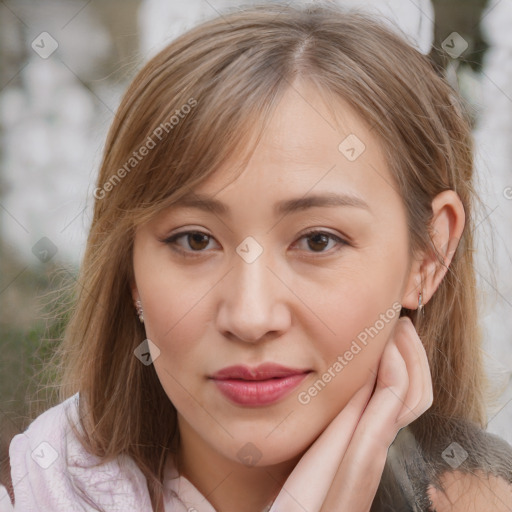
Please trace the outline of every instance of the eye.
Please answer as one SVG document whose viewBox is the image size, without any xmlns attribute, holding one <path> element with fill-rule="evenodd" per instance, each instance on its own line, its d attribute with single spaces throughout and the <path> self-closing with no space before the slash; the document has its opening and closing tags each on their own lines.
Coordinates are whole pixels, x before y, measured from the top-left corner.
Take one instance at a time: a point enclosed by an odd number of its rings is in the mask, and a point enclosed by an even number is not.
<svg viewBox="0 0 512 512">
<path fill-rule="evenodd" d="M 308 249 L 309 248 L 313 250 L 307 252 L 324 253 L 329 251 L 324 249 L 328 247 L 330 242 L 334 242 L 334 246 L 339 245 L 337 246 L 349 245 L 346 241 L 339 237 L 331 233 L 317 230 L 313 230 L 304 234 L 298 241 L 308 240 L 307 245 Z M 333 246 L 331 244 L 331 249 Z"/>
<path fill-rule="evenodd" d="M 180 253 L 186 257 L 193 257 L 198 256 L 206 250 L 211 242 L 214 238 L 209 234 L 199 231 L 187 231 L 171 235 L 170 237 L 160 240 L 165 244 L 170 245 L 173 250 Z M 336 245 L 341 246 L 348 245 L 348 242 L 337 236 L 328 232 L 316 230 L 312 230 L 302 235 L 294 245 L 298 245 L 301 240 L 308 240 L 307 245 L 310 250 L 304 249 L 308 252 L 319 253 L 326 253 L 331 248 Z M 184 240 L 184 243 L 179 243 L 180 240 Z M 334 244 L 329 247 L 330 242 Z"/>
<path fill-rule="evenodd" d="M 195 257 L 192 253 L 198 253 L 205 252 L 204 249 L 206 249 L 213 238 L 212 236 L 200 231 L 186 231 L 188 232 L 177 233 L 161 241 L 171 246 L 173 250 L 183 253 L 187 256 Z M 177 242 L 184 238 L 186 247 L 184 249 L 182 244 Z"/>
</svg>

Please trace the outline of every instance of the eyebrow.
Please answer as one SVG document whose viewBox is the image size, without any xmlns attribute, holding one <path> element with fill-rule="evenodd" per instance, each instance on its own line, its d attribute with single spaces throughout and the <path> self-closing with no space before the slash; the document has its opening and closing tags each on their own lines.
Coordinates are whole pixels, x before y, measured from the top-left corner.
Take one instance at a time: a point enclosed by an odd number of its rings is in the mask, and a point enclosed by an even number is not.
<svg viewBox="0 0 512 512">
<path fill-rule="evenodd" d="M 307 195 L 302 197 L 283 200 L 275 204 L 273 212 L 277 215 L 284 215 L 309 209 L 315 207 L 354 207 L 364 209 L 371 212 L 369 205 L 363 200 L 356 196 L 348 194 L 321 193 Z M 181 198 L 171 206 L 176 207 L 189 207 L 211 212 L 220 215 L 229 215 L 230 211 L 228 206 L 215 198 L 202 194 L 196 193 L 192 193 Z"/>
</svg>

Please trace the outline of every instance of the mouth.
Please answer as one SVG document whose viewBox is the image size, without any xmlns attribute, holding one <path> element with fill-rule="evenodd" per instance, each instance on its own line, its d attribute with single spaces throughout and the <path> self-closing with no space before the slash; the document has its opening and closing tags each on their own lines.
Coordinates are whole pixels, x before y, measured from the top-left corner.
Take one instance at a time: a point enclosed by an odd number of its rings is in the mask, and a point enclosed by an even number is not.
<svg viewBox="0 0 512 512">
<path fill-rule="evenodd" d="M 273 363 L 265 363 L 256 367 L 251 367 L 240 365 L 227 367 L 217 372 L 210 377 L 220 392 L 229 400 L 237 405 L 252 406 L 262 406 L 274 403 L 286 396 L 303 381 L 312 370 L 310 369 L 291 368 Z"/>
</svg>

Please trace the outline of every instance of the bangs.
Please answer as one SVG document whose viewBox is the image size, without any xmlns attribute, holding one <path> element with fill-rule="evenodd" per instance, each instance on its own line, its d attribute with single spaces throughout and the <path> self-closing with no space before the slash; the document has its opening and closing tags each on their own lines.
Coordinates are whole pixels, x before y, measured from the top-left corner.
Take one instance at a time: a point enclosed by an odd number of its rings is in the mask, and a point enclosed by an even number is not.
<svg viewBox="0 0 512 512">
<path fill-rule="evenodd" d="M 125 126 L 117 136 L 123 141 L 124 151 L 119 153 L 116 162 L 112 161 L 110 167 L 123 175 L 121 182 L 112 188 L 110 199 L 117 202 L 120 209 L 131 213 L 134 226 L 145 222 L 199 185 L 221 167 L 226 166 L 235 178 L 246 166 L 258 144 L 283 94 L 288 87 L 285 72 L 269 64 L 271 58 L 262 57 L 261 52 L 252 50 L 249 39 L 245 44 L 239 43 L 237 47 L 218 47 L 214 53 L 198 55 L 198 48 L 169 54 L 167 49 L 165 65 L 174 60 L 171 74 L 164 68 L 158 76 L 147 77 L 147 85 L 127 110 Z M 141 102 L 149 104 L 144 95 L 154 98 L 149 109 L 142 111 L 138 107 Z M 194 63 L 194 71 L 187 69 Z"/>
</svg>

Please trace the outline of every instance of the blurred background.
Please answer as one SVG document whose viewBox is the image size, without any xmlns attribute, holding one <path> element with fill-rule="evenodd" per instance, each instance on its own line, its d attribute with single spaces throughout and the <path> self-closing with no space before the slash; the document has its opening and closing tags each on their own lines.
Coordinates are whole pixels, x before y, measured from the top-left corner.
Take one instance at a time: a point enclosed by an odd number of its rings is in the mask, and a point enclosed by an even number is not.
<svg viewBox="0 0 512 512">
<path fill-rule="evenodd" d="M 38 386 L 42 380 L 51 384 L 52 374 L 41 373 L 60 337 L 73 298 L 64 295 L 55 310 L 55 292 L 76 279 L 91 217 L 94 185 L 106 134 L 124 90 L 144 61 L 183 31 L 242 2 L 223 0 L 5 0 L 0 2 L 0 453 L 0 471 L 6 471 L 8 445 L 12 436 L 26 427 L 32 418 L 57 400 L 53 393 Z M 464 96 L 473 120 L 479 193 L 484 205 L 477 214 L 478 234 L 478 281 L 487 369 L 497 395 L 489 404 L 489 430 L 512 442 L 512 82 L 512 2 L 504 0 L 340 0 L 336 3 L 377 11 L 385 20 L 399 27 L 422 52 L 431 55 L 441 71 Z"/>
</svg>

